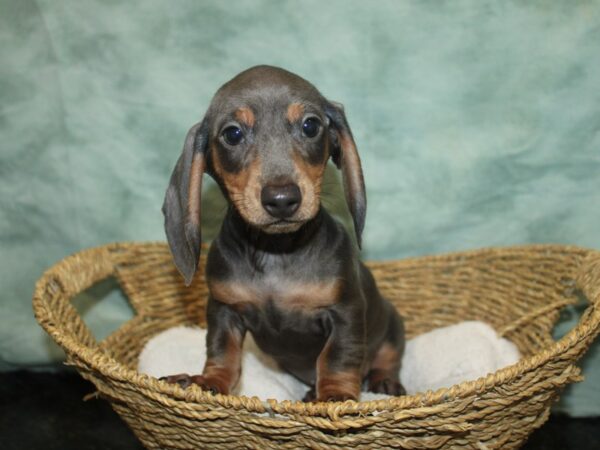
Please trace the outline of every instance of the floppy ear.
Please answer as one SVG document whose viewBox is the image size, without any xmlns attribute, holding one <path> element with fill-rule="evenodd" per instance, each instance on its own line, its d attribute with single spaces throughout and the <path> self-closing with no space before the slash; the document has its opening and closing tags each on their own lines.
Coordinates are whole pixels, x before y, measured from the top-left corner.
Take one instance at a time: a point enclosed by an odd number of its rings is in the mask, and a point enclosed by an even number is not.
<svg viewBox="0 0 600 450">
<path fill-rule="evenodd" d="M 334 163 L 342 172 L 343 185 L 347 204 L 353 219 L 357 241 L 360 249 L 363 228 L 364 228 L 366 212 L 366 195 L 363 175 L 359 155 L 341 104 L 330 102 L 326 107 L 326 113 L 330 121 L 331 156 Z"/>
<path fill-rule="evenodd" d="M 171 176 L 169 185 L 167 189 L 162 209 L 165 220 L 164 224 L 168 242 L 176 266 L 185 279 L 185 284 L 189 286 L 197 270 L 200 253 L 201 239 L 200 219 L 202 178 L 206 164 L 206 155 L 207 131 L 206 120 L 196 124 L 188 131 L 182 153 L 178 160 Z"/>
</svg>

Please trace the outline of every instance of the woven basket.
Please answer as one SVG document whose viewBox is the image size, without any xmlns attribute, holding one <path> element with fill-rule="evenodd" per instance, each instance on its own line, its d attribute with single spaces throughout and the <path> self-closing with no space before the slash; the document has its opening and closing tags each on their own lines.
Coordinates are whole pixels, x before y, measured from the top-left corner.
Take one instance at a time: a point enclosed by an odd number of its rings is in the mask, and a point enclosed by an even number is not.
<svg viewBox="0 0 600 450">
<path fill-rule="evenodd" d="M 579 368 L 574 365 L 600 331 L 600 252 L 567 246 L 529 246 L 475 251 L 397 261 L 368 263 L 384 296 L 392 301 L 405 318 L 408 337 L 464 320 L 480 320 L 490 323 L 500 334 L 515 342 L 523 356 L 520 362 L 482 378 L 432 392 L 371 402 L 306 403 L 208 394 L 193 386 L 185 390 L 136 372 L 137 358 L 143 346 L 154 334 L 180 324 L 203 324 L 207 288 L 201 276 L 189 289 L 184 287 L 164 243 L 123 243 L 86 250 L 66 258 L 48 270 L 37 283 L 33 300 L 36 318 L 53 339 L 66 351 L 68 363 L 75 366 L 82 376 L 95 384 L 99 395 L 107 399 L 148 449 L 213 449 L 224 448 L 281 449 L 304 448 L 426 449 L 441 448 L 501 449 L 519 448 L 531 432 L 546 421 L 552 403 L 566 384 L 581 380 Z M 96 282 L 114 275 L 138 314 L 102 342 L 97 342 L 70 302 L 73 297 Z M 590 303 L 577 326 L 557 342 L 550 335 L 562 307 L 584 300 Z"/>
</svg>

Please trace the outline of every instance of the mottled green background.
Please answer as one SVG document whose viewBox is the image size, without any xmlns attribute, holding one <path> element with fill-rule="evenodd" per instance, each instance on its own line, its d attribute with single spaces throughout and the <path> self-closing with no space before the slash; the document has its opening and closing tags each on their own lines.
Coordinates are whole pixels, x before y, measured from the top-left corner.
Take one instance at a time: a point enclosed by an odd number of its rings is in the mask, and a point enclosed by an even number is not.
<svg viewBox="0 0 600 450">
<path fill-rule="evenodd" d="M 33 320 L 30 300 L 34 282 L 46 266 L 78 249 L 118 240 L 164 240 L 160 207 L 166 183 L 188 127 L 201 118 L 214 91 L 225 81 L 248 66 L 265 63 L 282 66 L 311 80 L 328 97 L 344 104 L 362 156 L 370 206 L 364 237 L 364 256 L 375 260 L 488 246 L 540 242 L 570 243 L 600 249 L 600 3 L 571 1 L 294 1 L 118 1 L 0 0 L 0 368 L 44 366 L 59 355 Z M 77 302 L 100 337 L 126 319 L 130 313 L 113 285 L 105 282 Z M 589 379 L 572 390 L 562 406 L 575 414 L 600 414 L 600 352 L 597 344 L 584 366 Z M 205 237 L 211 237 L 224 207 L 209 182 Z M 331 170 L 327 202 L 335 208 L 338 176 Z"/>
</svg>

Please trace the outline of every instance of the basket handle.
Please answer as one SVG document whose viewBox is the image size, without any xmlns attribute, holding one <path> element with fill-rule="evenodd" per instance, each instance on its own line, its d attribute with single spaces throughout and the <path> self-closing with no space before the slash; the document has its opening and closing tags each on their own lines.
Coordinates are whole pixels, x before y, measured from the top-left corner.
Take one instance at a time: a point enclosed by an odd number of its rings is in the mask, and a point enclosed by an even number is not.
<svg viewBox="0 0 600 450">
<path fill-rule="evenodd" d="M 583 313 L 577 325 L 558 341 L 564 348 L 560 350 L 567 353 L 577 361 L 584 354 L 600 332 L 600 252 L 591 250 L 581 259 L 575 278 L 575 286 L 589 302 L 589 304 Z"/>
<path fill-rule="evenodd" d="M 114 268 L 110 254 L 110 246 L 103 246 L 82 251 L 66 258 L 48 269 L 36 283 L 33 298 L 33 308 L 35 317 L 42 327 L 63 349 L 66 353 L 68 363 L 84 363 L 92 353 L 98 353 L 99 346 L 93 334 L 72 304 L 72 300 L 75 295 L 91 286 L 97 282 L 114 275 Z"/>
<path fill-rule="evenodd" d="M 576 279 L 577 285 L 581 288 L 583 292 L 590 301 L 590 307 L 600 308 L 600 251 L 590 251 L 582 261 Z"/>
</svg>

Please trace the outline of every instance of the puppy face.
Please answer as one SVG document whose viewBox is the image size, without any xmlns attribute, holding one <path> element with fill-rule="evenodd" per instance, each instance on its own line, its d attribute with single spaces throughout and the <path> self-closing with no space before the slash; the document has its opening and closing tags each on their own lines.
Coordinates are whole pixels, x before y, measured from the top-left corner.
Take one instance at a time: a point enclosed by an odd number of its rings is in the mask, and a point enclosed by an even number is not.
<svg viewBox="0 0 600 450">
<path fill-rule="evenodd" d="M 315 216 L 319 209 L 322 178 L 329 155 L 330 134 L 328 117 L 325 110 L 326 101 L 310 83 L 288 72 L 256 69 L 241 74 L 226 84 L 217 92 L 209 110 L 210 117 L 208 151 L 209 170 L 221 187 L 227 197 L 247 223 L 268 233 L 283 233 L 296 231 L 301 225 Z"/>
<path fill-rule="evenodd" d="M 298 76 L 279 68 L 267 66 L 257 66 L 243 72 L 221 87 L 214 97 L 204 119 L 190 128 L 186 137 L 183 150 L 172 172 L 162 209 L 165 217 L 165 231 L 176 265 L 189 285 L 197 269 L 200 252 L 201 234 L 200 225 L 202 176 L 205 171 L 213 176 L 229 201 L 247 223 L 270 234 L 294 232 L 318 213 L 320 205 L 320 194 L 323 175 L 329 156 L 341 171 L 347 205 L 353 218 L 357 241 L 360 246 L 366 211 L 366 198 L 359 156 L 342 107 L 326 100 L 314 86 Z"/>
</svg>

